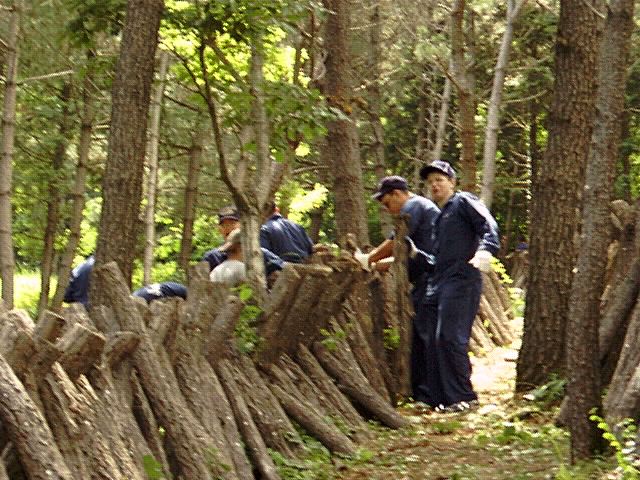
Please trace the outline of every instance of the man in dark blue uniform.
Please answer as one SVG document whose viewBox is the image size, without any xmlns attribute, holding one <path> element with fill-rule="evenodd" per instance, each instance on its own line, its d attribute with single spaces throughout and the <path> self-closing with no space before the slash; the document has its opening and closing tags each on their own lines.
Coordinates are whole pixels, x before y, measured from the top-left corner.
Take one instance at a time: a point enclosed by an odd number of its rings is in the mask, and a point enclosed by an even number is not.
<svg viewBox="0 0 640 480">
<path fill-rule="evenodd" d="M 89 283 L 90 277 L 95 261 L 94 255 L 92 254 L 82 263 L 73 269 L 71 273 L 68 285 L 66 288 L 64 296 L 64 301 L 68 303 L 82 303 L 86 308 L 88 305 Z"/>
<path fill-rule="evenodd" d="M 471 365 L 468 354 L 472 325 L 478 309 L 482 287 L 481 271 L 489 271 L 491 259 L 499 250 L 498 228 L 496 222 L 484 204 L 475 196 L 467 192 L 455 191 L 456 175 L 449 163 L 438 160 L 421 169 L 420 176 L 427 181 L 433 199 L 441 209 L 433 230 L 436 262 L 425 297 L 426 321 L 423 326 L 424 334 L 432 338 L 436 348 L 428 352 L 430 368 L 428 372 L 427 385 L 424 394 L 430 405 L 437 406 L 436 410 L 444 412 L 461 412 L 477 405 L 477 396 L 471 385 Z"/>
<path fill-rule="evenodd" d="M 303 227 L 283 217 L 274 203 L 272 203 L 270 216 L 261 227 L 260 232 L 260 245 L 278 256 L 286 262 L 297 263 L 302 263 L 313 253 L 313 243 Z"/>
<path fill-rule="evenodd" d="M 422 334 L 423 330 L 420 326 L 424 323 L 424 309 L 422 300 L 425 294 L 430 266 L 433 262 L 431 254 L 433 250 L 432 229 L 433 224 L 439 213 L 437 206 L 429 199 L 409 192 L 407 181 L 401 176 L 390 176 L 382 179 L 378 186 L 378 190 L 372 197 L 380 202 L 392 214 L 408 214 L 408 237 L 411 250 L 408 265 L 408 271 L 409 279 L 413 286 L 411 292 L 415 313 L 413 320 L 413 327 L 411 358 L 411 379 L 413 395 L 416 401 L 429 404 L 430 399 L 423 394 L 429 369 L 427 352 L 432 349 L 431 338 Z M 393 236 L 383 242 L 363 258 L 358 258 L 364 266 L 392 256 L 393 252 Z"/>
<path fill-rule="evenodd" d="M 187 288 L 183 285 L 177 282 L 167 281 L 168 282 L 156 283 L 147 285 L 133 292 L 133 295 L 145 299 L 149 303 L 154 300 L 177 296 L 186 299 L 187 295 Z"/>
<path fill-rule="evenodd" d="M 233 206 L 228 206 L 221 209 L 218 215 L 220 232 L 226 240 L 230 233 L 240 228 L 240 218 L 237 209 Z M 261 248 L 265 267 L 265 273 L 268 278 L 274 272 L 282 270 L 284 263 L 280 257 L 266 248 Z M 208 251 L 204 254 L 202 259 L 208 262 L 210 272 L 228 258 L 227 253 L 218 247 Z"/>
</svg>

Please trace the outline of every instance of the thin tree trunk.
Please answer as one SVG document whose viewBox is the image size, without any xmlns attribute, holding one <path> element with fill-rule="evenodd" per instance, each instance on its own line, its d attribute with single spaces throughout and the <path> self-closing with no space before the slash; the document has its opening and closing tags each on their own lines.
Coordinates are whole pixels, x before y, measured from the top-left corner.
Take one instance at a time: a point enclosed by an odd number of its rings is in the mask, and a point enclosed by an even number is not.
<svg viewBox="0 0 640 480">
<path fill-rule="evenodd" d="M 609 240 L 609 209 L 620 137 L 620 119 L 623 109 L 631 36 L 633 29 L 634 0 L 611 0 L 599 57 L 598 90 L 595 121 L 586 173 L 585 200 L 583 208 L 582 229 L 576 274 L 573 281 L 568 321 L 567 369 L 569 376 L 567 391 L 570 401 L 571 461 L 590 457 L 597 451 L 602 449 L 602 438 L 595 422 L 588 419 L 593 408 L 599 411 L 601 407 L 600 360 L 598 349 L 598 328 L 600 300 L 603 292 Z"/>
<path fill-rule="evenodd" d="M 58 280 L 55 294 L 51 302 L 51 309 L 55 312 L 60 312 L 66 286 L 66 282 L 70 275 L 74 256 L 80 240 L 82 219 L 85 200 L 87 165 L 90 149 L 95 111 L 92 75 L 94 52 L 89 50 L 88 57 L 88 69 L 83 84 L 83 110 L 81 120 L 81 129 L 78 150 L 78 162 L 76 167 L 74 183 L 72 194 L 73 203 L 69 229 L 70 231 L 68 240 L 61 258 L 58 270 Z"/>
<path fill-rule="evenodd" d="M 554 97 L 549 119 L 549 139 L 543 162 L 532 171 L 531 218 L 529 253 L 530 262 L 526 301 L 523 339 L 517 365 L 516 390 L 521 391 L 548 382 L 550 373 L 564 375 L 566 371 L 566 338 L 570 298 L 577 248 L 584 177 L 593 126 L 596 92 L 600 21 L 599 12 L 603 11 L 603 1 L 587 3 L 582 0 L 562 0 L 556 45 Z"/>
<path fill-rule="evenodd" d="M 148 159 L 147 202 L 145 212 L 145 246 L 143 260 L 143 281 L 146 286 L 152 282 L 152 271 L 155 243 L 155 208 L 157 196 L 158 168 L 158 155 L 161 114 L 165 83 L 169 60 L 169 53 L 165 50 L 161 50 L 159 56 L 158 81 L 151 101 L 150 110 L 150 121 L 148 146 L 149 148 Z"/>
<path fill-rule="evenodd" d="M 485 139 L 483 157 L 483 177 L 481 193 L 481 199 L 489 209 L 493 198 L 495 183 L 495 160 L 500 119 L 500 112 L 507 68 L 513 36 L 515 21 L 525 0 L 507 0 L 506 24 L 496 64 L 490 100 L 487 115 L 487 124 L 485 132 Z"/>
<path fill-rule="evenodd" d="M 200 116 L 198 116 L 196 128 L 189 153 L 189 161 L 184 200 L 183 227 L 182 233 L 179 260 L 180 268 L 187 274 L 189 261 L 192 249 L 193 231 L 193 227 L 197 205 L 199 176 L 201 168 L 203 145 L 202 146 L 203 134 L 203 130 L 200 124 Z"/>
<path fill-rule="evenodd" d="M 15 136 L 15 122 L 17 87 L 17 74 L 19 50 L 18 41 L 23 2 L 19 0 L 14 0 L 9 25 L 7 44 L 7 73 L 6 77 L 2 119 L 2 145 L 0 161 L 0 271 L 2 282 L 2 297 L 8 310 L 13 308 L 14 296 L 14 281 L 13 277 L 15 268 L 12 235 L 12 217 L 11 200 L 13 151 Z"/>
<path fill-rule="evenodd" d="M 147 121 L 153 77 L 155 52 L 158 40 L 158 30 L 164 6 L 162 0 L 128 0 L 120 50 L 113 87 L 108 156 L 103 181 L 103 201 L 96 254 L 96 267 L 113 260 L 117 263 L 130 289 L 134 259 L 136 253 L 146 142 Z M 101 287 L 92 281 L 90 292 L 91 305 L 100 305 Z"/>
<path fill-rule="evenodd" d="M 53 153 L 52 170 L 52 177 L 49 182 L 49 188 L 47 206 L 47 220 L 44 235 L 41 270 L 41 287 L 38 305 L 38 319 L 43 314 L 48 305 L 51 275 L 53 268 L 54 245 L 59 221 L 61 196 L 60 191 L 60 184 L 62 180 L 62 169 L 66 156 L 68 132 L 70 128 L 70 119 L 69 104 L 72 91 L 72 85 L 69 81 L 65 81 L 60 92 L 60 100 L 62 104 L 62 109 L 59 130 L 59 136 Z M 67 279 L 59 279 L 63 284 Z"/>
<path fill-rule="evenodd" d="M 459 128 L 462 147 L 460 169 L 460 186 L 462 190 L 475 192 L 476 184 L 475 131 L 475 102 L 474 87 L 465 63 L 463 25 L 465 6 L 465 0 L 456 0 L 452 6 L 451 15 L 451 46 L 452 54 L 451 58 L 452 70 L 457 90 L 459 117 Z"/>
<path fill-rule="evenodd" d="M 329 13 L 326 23 L 325 47 L 328 53 L 326 64 L 325 94 L 330 105 L 341 110 L 350 119 L 346 120 L 336 120 L 329 122 L 325 145 L 326 153 L 325 158 L 329 159 L 334 173 L 333 180 L 335 199 L 337 236 L 339 242 L 345 242 L 348 233 L 354 234 L 357 242 L 361 245 L 367 245 L 369 241 L 362 175 L 362 168 L 359 155 L 359 144 L 352 101 L 353 95 L 351 82 L 350 47 L 349 35 L 351 0 L 323 0 L 323 4 Z"/>
<path fill-rule="evenodd" d="M 435 134 L 434 146 L 431 158 L 433 161 L 441 158 L 448 120 L 448 113 L 452 87 L 452 83 L 449 77 L 446 77 L 442 95 L 441 96 L 441 102 L 438 117 L 438 122 Z"/>
<path fill-rule="evenodd" d="M 381 106 L 382 102 L 380 74 L 381 50 L 381 36 L 382 24 L 380 11 L 381 7 L 379 0 L 373 0 L 372 11 L 370 22 L 371 25 L 369 33 L 370 44 L 369 67 L 371 78 L 370 86 L 368 90 L 370 107 L 371 121 L 373 132 L 375 171 L 376 178 L 379 180 L 385 176 L 385 154 L 384 131 L 381 119 Z M 392 227 L 391 215 L 380 205 L 380 222 L 383 235 L 386 237 L 391 233 Z"/>
</svg>

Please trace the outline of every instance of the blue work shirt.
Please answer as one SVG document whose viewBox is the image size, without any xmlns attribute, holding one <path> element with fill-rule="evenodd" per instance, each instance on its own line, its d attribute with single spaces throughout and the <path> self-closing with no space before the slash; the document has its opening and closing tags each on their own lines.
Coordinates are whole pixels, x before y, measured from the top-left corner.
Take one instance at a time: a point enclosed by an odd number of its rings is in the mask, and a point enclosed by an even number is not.
<svg viewBox="0 0 640 480">
<path fill-rule="evenodd" d="M 265 248 L 261 247 L 265 268 L 266 275 L 268 275 L 275 271 L 282 270 L 285 262 L 273 252 Z M 209 263 L 210 271 L 223 262 L 228 258 L 227 254 L 217 248 L 208 251 L 203 255 L 203 259 Z"/>
<path fill-rule="evenodd" d="M 260 245 L 274 253 L 286 262 L 297 263 L 301 263 L 313 252 L 313 244 L 303 227 L 285 218 L 281 214 L 277 213 L 271 216 L 261 227 L 260 232 Z"/>
<path fill-rule="evenodd" d="M 149 303 L 154 300 L 162 298 L 173 297 L 177 296 L 186 299 L 187 295 L 187 288 L 180 283 L 168 281 L 168 282 L 157 283 L 144 286 L 133 292 L 133 295 L 139 297 L 143 298 Z"/>
<path fill-rule="evenodd" d="M 485 205 L 473 194 L 466 192 L 455 192 L 443 207 L 439 215 L 436 219 L 432 233 L 434 240 L 436 260 L 435 264 L 434 275 L 436 282 L 462 271 L 478 250 L 488 250 L 493 256 L 497 253 L 500 247 L 497 223 Z"/>
<path fill-rule="evenodd" d="M 417 257 L 408 261 L 408 275 L 411 282 L 415 284 L 420 282 L 426 274 L 431 266 L 432 261 L 431 256 L 434 251 L 434 247 L 432 231 L 434 223 L 440 211 L 436 204 L 432 201 L 420 195 L 412 194 L 401 208 L 400 213 L 408 215 L 408 236 L 414 243 L 419 251 Z"/>
<path fill-rule="evenodd" d="M 73 269 L 71 273 L 68 285 L 66 288 L 64 296 L 64 301 L 68 303 L 72 303 L 76 302 L 88 306 L 89 280 L 95 261 L 94 255 L 91 255 L 82 263 Z"/>
</svg>

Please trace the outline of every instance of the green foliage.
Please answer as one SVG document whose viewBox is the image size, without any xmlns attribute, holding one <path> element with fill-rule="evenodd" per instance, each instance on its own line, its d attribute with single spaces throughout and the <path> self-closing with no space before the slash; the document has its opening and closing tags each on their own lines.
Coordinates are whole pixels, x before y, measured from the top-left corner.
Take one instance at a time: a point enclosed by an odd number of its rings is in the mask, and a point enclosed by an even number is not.
<svg viewBox="0 0 640 480">
<path fill-rule="evenodd" d="M 143 458 L 143 467 L 148 479 L 149 480 L 161 480 L 166 478 L 164 475 L 162 468 L 162 464 L 158 461 L 151 455 L 144 455 Z"/>
<path fill-rule="evenodd" d="M 328 480 L 332 478 L 330 474 L 331 456 L 328 450 L 316 439 L 310 436 L 300 428 L 297 428 L 299 436 L 302 440 L 305 454 L 301 459 L 290 459 L 284 456 L 279 452 L 269 449 L 269 453 L 277 468 L 278 473 L 283 480 Z"/>
<path fill-rule="evenodd" d="M 211 470 L 216 472 L 221 470 L 225 472 L 231 471 L 231 466 L 221 461 L 221 455 L 219 449 L 215 447 L 211 446 L 205 450 L 205 459 L 206 463 Z"/>
<path fill-rule="evenodd" d="M 14 293 L 15 291 L 14 302 L 15 308 L 26 310 L 32 318 L 36 318 L 40 289 L 40 273 L 37 271 L 23 271 L 17 273 L 14 277 Z M 56 278 L 52 276 L 51 283 L 51 292 L 55 291 L 56 285 Z"/>
<path fill-rule="evenodd" d="M 396 350 L 400 345 L 400 335 L 399 331 L 397 327 L 391 327 L 383 329 L 384 345 L 386 349 L 391 350 Z"/>
<path fill-rule="evenodd" d="M 236 340 L 239 351 L 246 354 L 253 352 L 259 345 L 261 339 L 257 332 L 256 321 L 262 311 L 260 307 L 251 303 L 253 300 L 253 290 L 246 283 L 232 289 L 245 304 L 243 308 L 238 322 L 235 331 Z"/>
<path fill-rule="evenodd" d="M 556 374 L 551 374 L 548 382 L 540 386 L 528 393 L 524 396 L 525 399 L 539 403 L 546 407 L 550 406 L 552 404 L 560 402 L 564 396 L 567 381 L 565 378 L 561 378 Z"/>
<path fill-rule="evenodd" d="M 430 428 L 432 429 L 434 433 L 443 435 L 450 434 L 462 428 L 464 423 L 456 420 L 446 420 L 444 421 L 436 421 L 430 424 Z"/>
<path fill-rule="evenodd" d="M 636 480 L 640 479 L 640 470 L 637 465 L 640 465 L 640 458 L 638 457 L 636 441 L 637 429 L 633 419 L 627 418 L 615 425 L 615 429 L 610 428 L 604 419 L 595 414 L 593 409 L 590 415 L 590 420 L 596 422 L 599 429 L 603 431 L 602 437 L 607 441 L 614 452 L 618 467 L 617 469 L 623 480 Z M 618 432 L 618 436 L 614 432 L 614 430 Z"/>
<path fill-rule="evenodd" d="M 324 328 L 320 329 L 320 334 L 324 337 L 321 343 L 330 351 L 335 351 L 338 347 L 340 342 L 344 341 L 347 337 L 347 332 L 341 328 L 336 327 L 331 331 Z"/>
</svg>

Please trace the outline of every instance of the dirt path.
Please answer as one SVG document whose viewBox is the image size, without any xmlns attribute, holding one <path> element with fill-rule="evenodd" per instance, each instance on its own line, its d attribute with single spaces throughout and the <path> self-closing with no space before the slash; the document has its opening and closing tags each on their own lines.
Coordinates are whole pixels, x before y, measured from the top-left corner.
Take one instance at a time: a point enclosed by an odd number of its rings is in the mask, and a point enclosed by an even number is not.
<svg viewBox="0 0 640 480">
<path fill-rule="evenodd" d="M 408 405 L 399 410 L 411 419 L 412 427 L 396 432 L 381 430 L 377 438 L 365 446 L 360 460 L 339 467 L 340 472 L 335 478 L 342 480 L 450 480 L 537 479 L 554 478 L 559 464 L 564 463 L 567 440 L 566 434 L 550 424 L 552 417 L 550 412 L 538 412 L 524 401 L 513 399 L 516 349 L 497 348 L 485 357 L 473 359 L 473 383 L 481 404 L 477 411 L 464 414 L 421 414 Z M 518 421 L 518 416 L 526 417 L 527 421 Z"/>
</svg>

